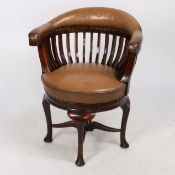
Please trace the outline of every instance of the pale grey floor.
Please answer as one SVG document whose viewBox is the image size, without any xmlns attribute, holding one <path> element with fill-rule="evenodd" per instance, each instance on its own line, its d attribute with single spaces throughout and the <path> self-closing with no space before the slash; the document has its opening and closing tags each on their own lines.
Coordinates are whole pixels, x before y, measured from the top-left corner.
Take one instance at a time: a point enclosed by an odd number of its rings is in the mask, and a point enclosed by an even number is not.
<svg viewBox="0 0 175 175">
<path fill-rule="evenodd" d="M 163 104 L 157 103 L 160 99 L 156 99 L 156 96 L 144 97 L 134 97 L 131 92 L 132 106 L 128 124 L 127 137 L 130 144 L 130 149 L 121 149 L 119 146 L 119 133 L 109 133 L 101 131 L 95 131 L 92 133 L 88 133 L 84 145 L 84 157 L 87 164 L 81 168 L 76 167 L 74 163 L 77 151 L 77 133 L 74 128 L 60 129 L 54 129 L 54 141 L 50 144 L 44 143 L 43 138 L 46 132 L 45 122 L 43 112 L 40 105 L 36 105 L 30 108 L 26 106 L 26 108 L 22 106 L 21 110 L 17 111 L 9 111 L 8 115 L 4 111 L 4 116 L 1 117 L 0 128 L 0 174 L 5 175 L 50 175 L 61 174 L 65 175 L 80 174 L 90 174 L 111 175 L 115 174 L 122 175 L 135 175 L 139 174 L 146 175 L 152 174 L 165 175 L 172 175 L 175 171 L 175 122 L 173 105 L 168 101 Z M 120 109 L 109 112 L 97 114 L 96 120 L 112 126 L 119 126 L 121 117 L 121 110 Z M 63 111 L 52 108 L 53 118 L 54 121 L 61 122 L 67 120 L 66 113 Z"/>
</svg>

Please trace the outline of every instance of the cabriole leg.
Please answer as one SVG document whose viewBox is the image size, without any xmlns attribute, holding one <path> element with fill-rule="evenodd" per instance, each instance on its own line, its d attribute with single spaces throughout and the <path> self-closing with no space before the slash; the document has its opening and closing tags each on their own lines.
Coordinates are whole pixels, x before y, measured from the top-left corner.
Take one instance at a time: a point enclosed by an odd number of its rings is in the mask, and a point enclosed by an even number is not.
<svg viewBox="0 0 175 175">
<path fill-rule="evenodd" d="M 121 107 L 123 111 L 123 113 L 121 125 L 120 140 L 120 146 L 123 148 L 128 148 L 129 146 L 129 144 L 127 143 L 125 135 L 126 131 L 126 127 L 129 114 L 130 108 L 130 102 L 129 97 L 127 101 L 127 102 L 121 106 Z"/>
<path fill-rule="evenodd" d="M 76 126 L 77 124 L 78 138 L 78 152 L 77 159 L 75 163 L 76 165 L 81 167 L 81 166 L 85 165 L 84 159 L 83 156 L 83 145 L 85 134 L 85 122 L 83 121 L 77 121 Z"/>
<path fill-rule="evenodd" d="M 52 142 L 52 122 L 50 109 L 50 105 L 46 99 L 45 100 L 45 96 L 44 95 L 42 103 L 46 119 L 47 127 L 47 134 L 45 138 L 44 139 L 45 142 Z"/>
</svg>

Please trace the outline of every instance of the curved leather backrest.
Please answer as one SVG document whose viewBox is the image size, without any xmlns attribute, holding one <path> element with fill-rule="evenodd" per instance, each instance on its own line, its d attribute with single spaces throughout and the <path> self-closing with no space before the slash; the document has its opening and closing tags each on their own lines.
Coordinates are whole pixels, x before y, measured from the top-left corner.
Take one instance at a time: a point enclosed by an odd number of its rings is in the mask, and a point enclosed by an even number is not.
<svg viewBox="0 0 175 175">
<path fill-rule="evenodd" d="M 44 37 L 48 36 L 52 33 L 56 32 L 58 28 L 71 27 L 77 26 L 88 27 L 96 27 L 111 28 L 116 29 L 125 33 L 130 36 L 135 35 L 139 33 L 139 37 L 142 38 L 141 30 L 141 26 L 140 25 L 134 17 L 127 13 L 123 11 L 117 9 L 102 7 L 90 7 L 88 8 L 83 8 L 77 9 L 70 11 L 58 16 L 47 23 L 40 26 L 36 28 L 29 33 L 29 41 L 30 45 L 39 45 Z"/>
<path fill-rule="evenodd" d="M 64 27 L 73 26 L 90 26 L 103 27 L 107 27 L 116 28 L 128 33 L 128 34 L 132 34 L 134 32 L 132 31 L 141 30 L 141 28 L 139 24 L 136 19 L 129 14 L 123 11 L 117 9 L 102 7 L 90 7 L 88 8 L 82 8 L 73 10 L 65 13 L 55 18 L 49 22 L 52 26 L 54 28 Z"/>
</svg>

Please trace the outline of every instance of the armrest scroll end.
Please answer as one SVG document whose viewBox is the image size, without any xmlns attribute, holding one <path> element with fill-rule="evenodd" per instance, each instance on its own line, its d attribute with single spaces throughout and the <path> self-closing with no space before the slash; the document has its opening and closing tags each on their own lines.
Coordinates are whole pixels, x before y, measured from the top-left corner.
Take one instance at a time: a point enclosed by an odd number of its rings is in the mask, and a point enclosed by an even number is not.
<svg viewBox="0 0 175 175">
<path fill-rule="evenodd" d="M 39 45 L 40 41 L 40 38 L 38 34 L 30 33 L 29 34 L 29 45 L 31 46 L 35 46 Z"/>
<path fill-rule="evenodd" d="M 53 32 L 53 29 L 51 24 L 49 23 L 45 23 L 47 24 L 44 24 L 36 28 L 30 32 L 28 36 L 29 36 L 29 45 L 32 46 L 37 46 L 41 44 L 42 40 L 46 37 L 51 33 Z"/>
<path fill-rule="evenodd" d="M 129 42 L 128 47 L 128 52 L 134 54 L 138 54 L 140 50 L 143 38 L 142 33 L 141 31 L 135 31 L 132 36 Z"/>
</svg>

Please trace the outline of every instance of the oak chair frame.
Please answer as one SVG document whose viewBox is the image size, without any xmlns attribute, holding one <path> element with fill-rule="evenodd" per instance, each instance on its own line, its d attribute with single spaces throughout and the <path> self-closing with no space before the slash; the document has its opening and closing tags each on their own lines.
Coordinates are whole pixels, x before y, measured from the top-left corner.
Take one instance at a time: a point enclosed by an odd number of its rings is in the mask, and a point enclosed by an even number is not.
<svg viewBox="0 0 175 175">
<path fill-rule="evenodd" d="M 48 142 L 52 142 L 52 128 L 76 127 L 78 134 L 78 153 L 76 163 L 77 166 L 82 166 L 85 164 L 83 156 L 83 144 L 85 137 L 87 131 L 92 131 L 95 129 L 99 129 L 105 131 L 116 132 L 120 132 L 120 146 L 123 148 L 128 148 L 129 146 L 125 136 L 128 117 L 130 109 L 130 101 L 128 95 L 131 76 L 141 45 L 142 39 L 142 35 L 140 31 L 136 31 L 132 36 L 130 36 L 122 31 L 116 29 L 103 27 L 89 26 L 68 26 L 70 27 L 59 28 L 55 30 L 47 36 L 37 43 L 32 42 L 40 36 L 34 34 L 30 34 L 29 37 L 30 45 L 37 45 L 42 69 L 42 73 L 50 72 L 58 68 L 63 65 L 72 64 L 73 62 L 70 50 L 70 40 L 69 33 L 75 33 L 75 44 L 76 62 L 79 63 L 79 57 L 77 56 L 78 50 L 78 41 L 77 37 L 79 32 L 83 32 L 83 62 L 87 61 L 85 54 L 85 48 L 86 32 L 90 33 L 90 52 L 88 60 L 92 64 L 93 37 L 93 33 L 98 33 L 98 38 L 97 45 L 98 49 L 100 45 L 100 35 L 101 33 L 105 34 L 105 43 L 104 54 L 101 63 L 99 63 L 99 52 L 97 52 L 95 62 L 97 64 L 106 64 L 114 68 L 118 72 L 119 80 L 126 83 L 126 89 L 125 96 L 121 99 L 110 102 L 95 104 L 91 104 L 71 103 L 59 101 L 51 97 L 46 93 L 44 95 L 42 104 L 44 109 L 45 114 L 47 123 L 47 134 L 43 141 Z M 121 107 L 123 114 L 120 129 L 112 128 L 91 120 L 95 117 L 96 113 L 113 109 L 117 108 Z M 71 120 L 67 122 L 59 124 L 53 124 L 51 119 L 50 104 L 56 107 L 67 111 L 67 113 Z M 66 34 L 68 62 L 66 59 L 63 51 L 62 40 L 62 34 Z M 109 34 L 113 36 L 113 39 L 111 48 L 111 52 L 108 61 L 107 58 L 107 53 L 110 49 L 108 50 Z M 60 59 L 58 56 L 56 45 L 56 39 L 54 38 L 58 35 L 59 37 L 59 43 Z M 115 59 L 114 56 L 117 36 L 119 40 L 118 51 Z M 124 48 L 122 53 L 122 47 Z M 50 52 L 52 47 L 52 53 Z"/>
</svg>

